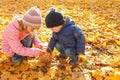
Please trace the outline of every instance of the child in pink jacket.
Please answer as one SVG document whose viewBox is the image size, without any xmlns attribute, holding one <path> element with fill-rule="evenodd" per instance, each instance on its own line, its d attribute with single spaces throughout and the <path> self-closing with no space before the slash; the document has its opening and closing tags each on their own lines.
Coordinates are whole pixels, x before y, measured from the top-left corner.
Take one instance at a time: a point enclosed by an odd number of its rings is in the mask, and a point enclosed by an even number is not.
<svg viewBox="0 0 120 80">
<path fill-rule="evenodd" d="M 20 65 L 24 58 L 24 56 L 34 57 L 39 55 L 42 54 L 43 50 L 42 49 L 43 45 L 42 47 L 41 42 L 39 39 L 35 33 L 34 35 L 34 30 L 36 30 L 40 28 L 41 22 L 41 16 L 40 11 L 37 7 L 33 7 L 29 9 L 24 15 L 13 20 L 5 29 L 3 33 L 2 40 L 2 48 L 5 54 L 10 57 L 11 60 L 13 64 L 14 64 L 18 63 L 16 64 Z M 32 45 L 34 44 L 36 48 L 32 48 Z"/>
</svg>

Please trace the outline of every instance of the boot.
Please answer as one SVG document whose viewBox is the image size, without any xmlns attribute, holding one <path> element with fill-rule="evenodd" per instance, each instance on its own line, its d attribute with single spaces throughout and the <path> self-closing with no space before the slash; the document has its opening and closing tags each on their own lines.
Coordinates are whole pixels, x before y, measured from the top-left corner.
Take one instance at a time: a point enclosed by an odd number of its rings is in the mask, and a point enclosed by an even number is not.
<svg viewBox="0 0 120 80">
<path fill-rule="evenodd" d="M 20 66 L 23 61 L 23 58 L 12 57 L 11 60 L 12 64 L 15 66 Z"/>
</svg>

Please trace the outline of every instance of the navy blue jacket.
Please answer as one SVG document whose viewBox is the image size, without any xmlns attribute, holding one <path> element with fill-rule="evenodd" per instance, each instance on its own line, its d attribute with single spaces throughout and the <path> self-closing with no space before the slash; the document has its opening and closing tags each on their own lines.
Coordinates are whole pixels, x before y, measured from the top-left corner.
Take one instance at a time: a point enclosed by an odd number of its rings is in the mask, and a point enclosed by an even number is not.
<svg viewBox="0 0 120 80">
<path fill-rule="evenodd" d="M 65 49 L 70 48 L 72 49 L 70 50 L 76 51 L 76 54 L 83 53 L 84 53 L 85 49 L 85 40 L 83 32 L 79 29 L 81 28 L 76 27 L 74 21 L 70 20 L 68 20 L 65 25 L 64 25 L 60 31 L 61 32 L 56 33 L 54 32 L 53 31 L 52 36 L 48 45 L 47 52 L 51 53 L 53 50 L 56 43 L 57 42 L 61 43 L 61 45 L 62 43 Z"/>
</svg>

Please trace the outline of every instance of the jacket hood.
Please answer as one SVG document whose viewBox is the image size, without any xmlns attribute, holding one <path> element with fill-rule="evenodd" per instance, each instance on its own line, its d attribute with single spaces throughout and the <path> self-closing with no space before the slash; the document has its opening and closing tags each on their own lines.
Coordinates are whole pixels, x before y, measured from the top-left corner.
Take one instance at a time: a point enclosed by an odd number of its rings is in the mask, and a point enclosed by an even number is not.
<svg viewBox="0 0 120 80">
<path fill-rule="evenodd" d="M 75 25 L 75 22 L 68 17 L 64 17 L 64 19 L 65 21 L 64 26 Z"/>
</svg>

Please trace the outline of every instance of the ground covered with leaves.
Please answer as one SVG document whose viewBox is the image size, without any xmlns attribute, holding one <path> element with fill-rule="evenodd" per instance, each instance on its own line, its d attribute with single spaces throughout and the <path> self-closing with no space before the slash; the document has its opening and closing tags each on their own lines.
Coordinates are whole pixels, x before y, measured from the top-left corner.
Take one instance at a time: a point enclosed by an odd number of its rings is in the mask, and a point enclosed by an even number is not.
<svg viewBox="0 0 120 80">
<path fill-rule="evenodd" d="M 71 0 L 21 0 L 0 0 L 0 80 L 119 80 L 120 78 L 120 0 L 75 0 L 77 1 Z M 26 57 L 21 66 L 17 67 L 13 66 L 10 62 L 9 58 L 5 55 L 1 49 L 1 43 L 2 39 L 1 38 L 3 31 L 3 30 L 10 21 L 16 16 L 24 14 L 28 9 L 33 6 L 38 6 L 41 10 L 43 19 L 42 25 L 40 29 L 37 33 L 39 37 L 43 43 L 47 43 L 49 40 L 51 35 L 51 31 L 50 30 L 46 28 L 44 20 L 46 15 L 49 10 L 50 7 L 55 7 L 61 12 L 65 15 L 69 15 L 75 22 L 77 26 L 78 24 L 83 31 L 85 35 L 86 41 L 86 45 L 85 56 L 82 57 L 81 61 L 77 67 L 71 70 L 71 65 L 68 64 L 68 60 L 66 59 L 61 60 L 63 59 L 57 60 L 54 56 L 51 63 L 46 63 L 48 64 L 42 63 L 40 62 L 39 57 L 32 58 L 28 57 Z M 56 54 L 59 53 L 55 50 L 52 54 Z"/>
</svg>

